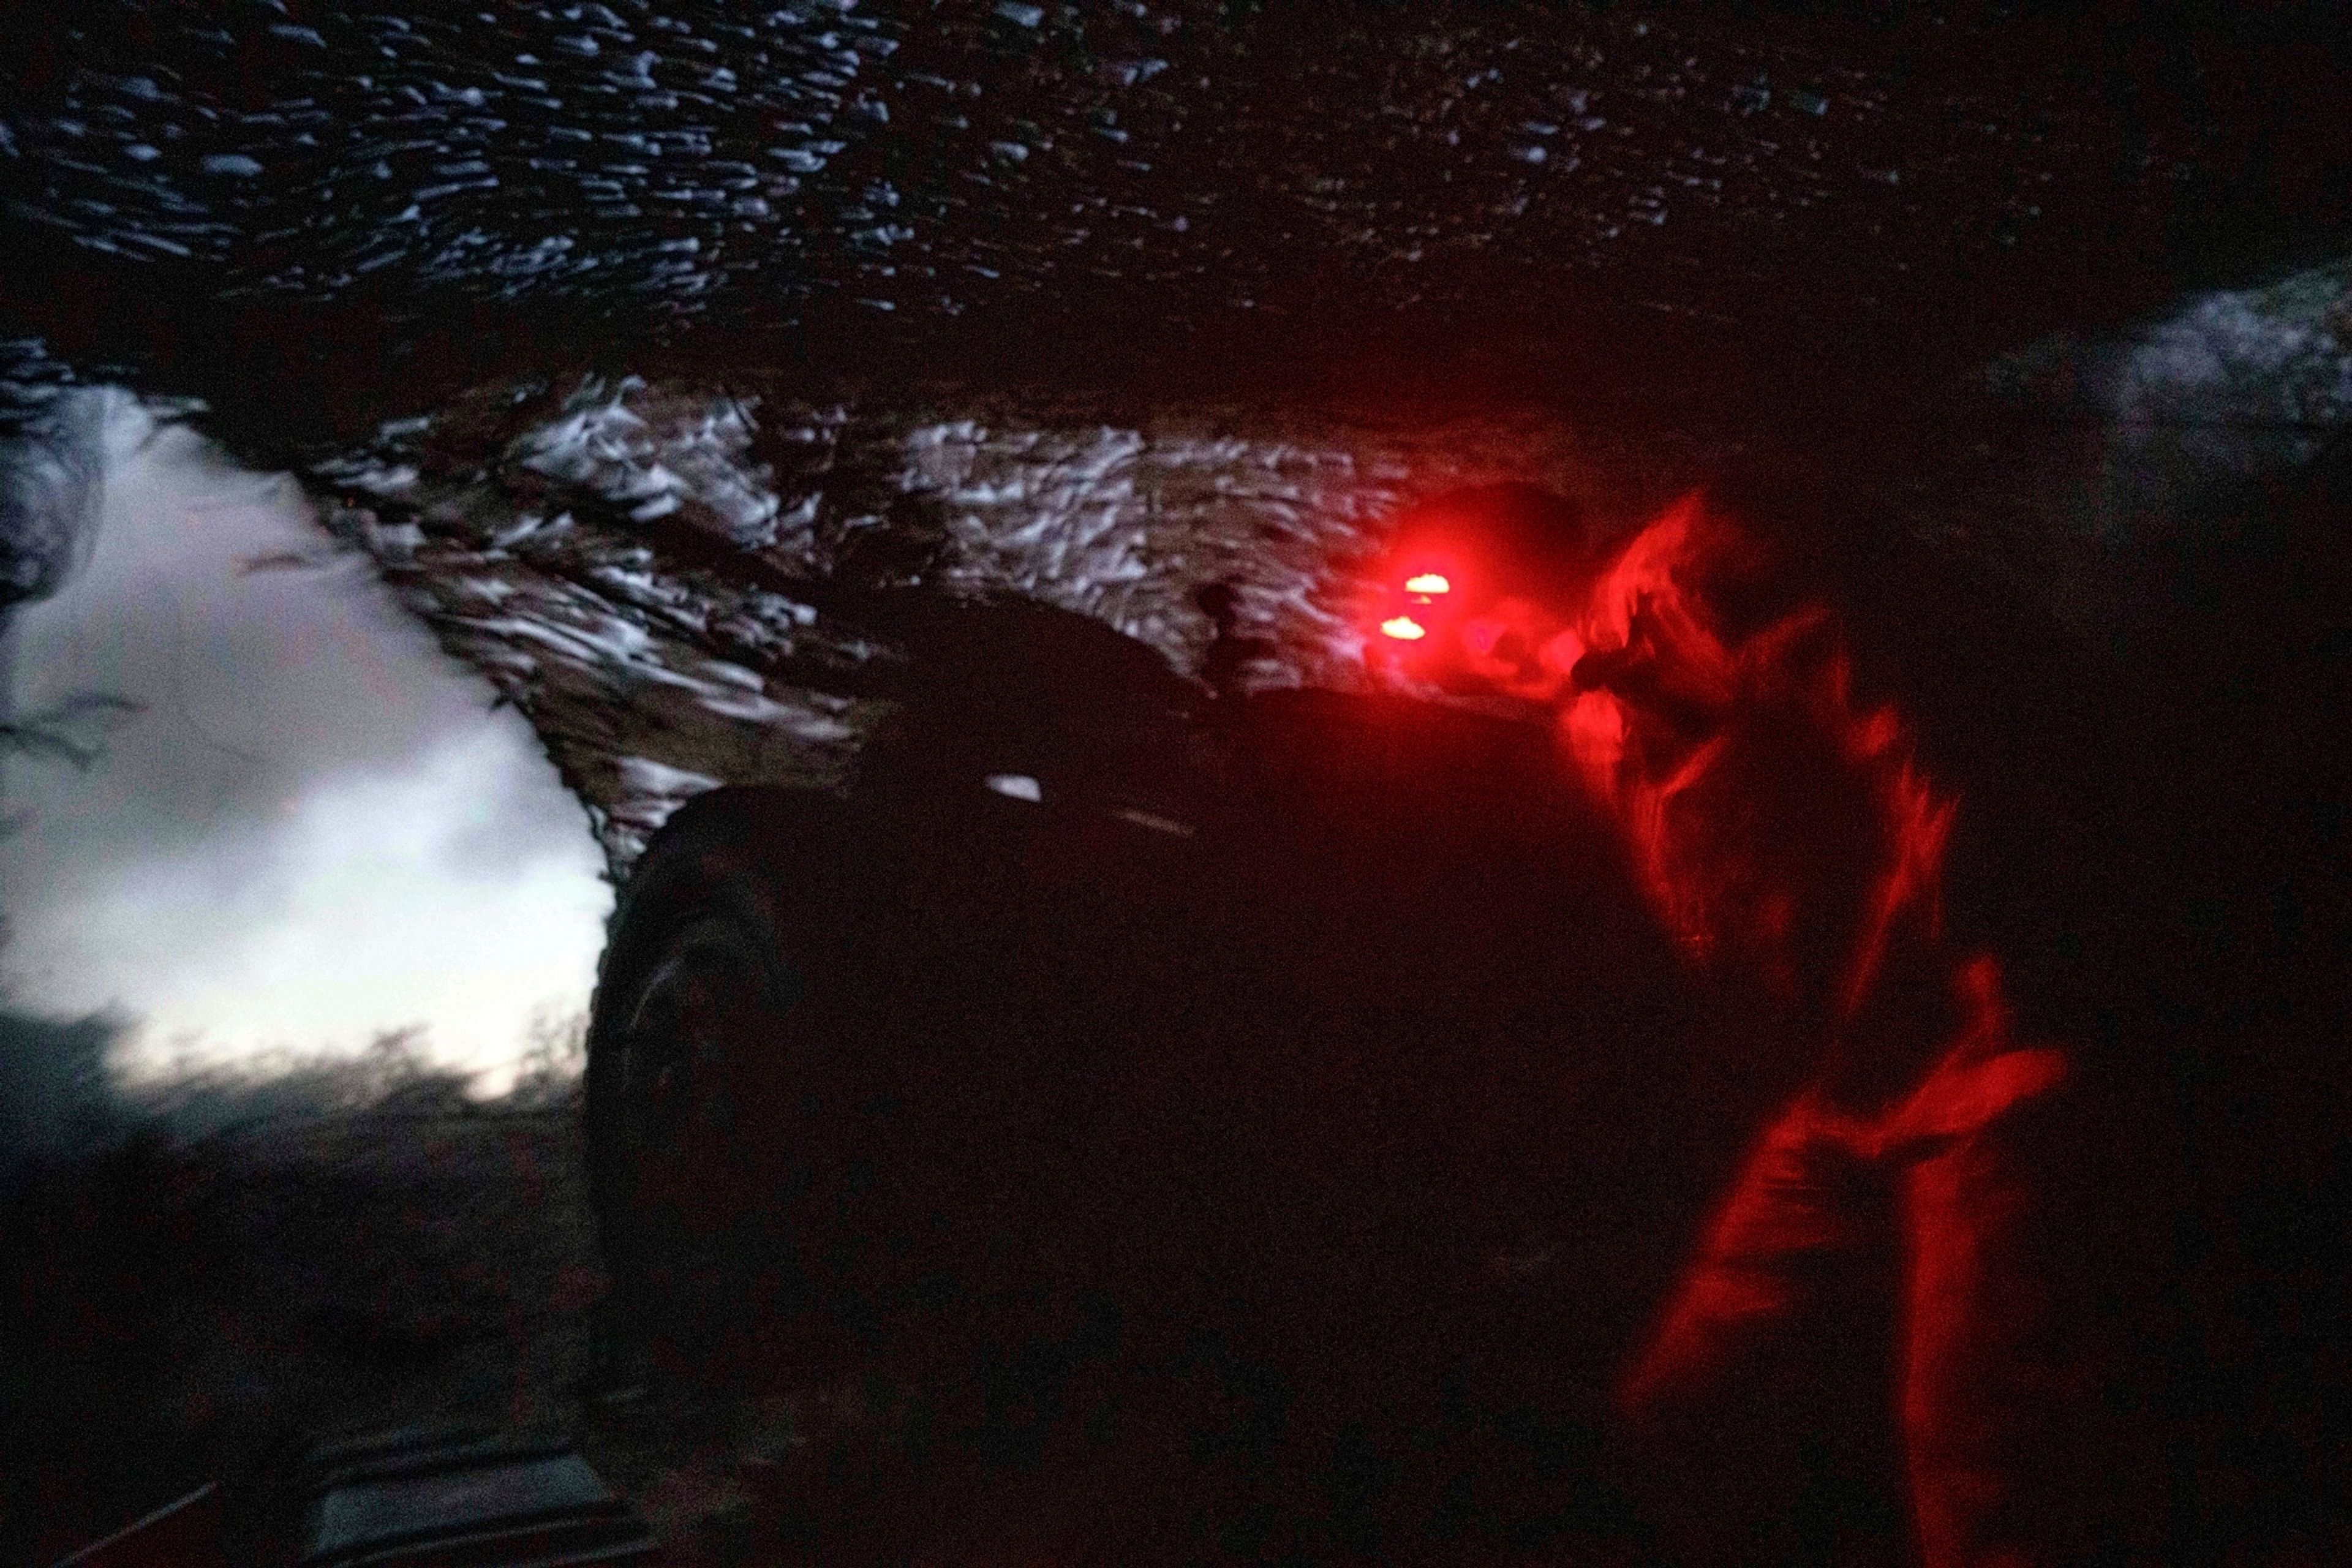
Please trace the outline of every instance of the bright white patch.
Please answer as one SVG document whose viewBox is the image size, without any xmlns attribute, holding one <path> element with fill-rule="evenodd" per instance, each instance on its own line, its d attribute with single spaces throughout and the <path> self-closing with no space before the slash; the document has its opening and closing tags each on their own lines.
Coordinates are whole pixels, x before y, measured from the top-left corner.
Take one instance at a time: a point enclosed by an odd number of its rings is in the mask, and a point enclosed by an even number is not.
<svg viewBox="0 0 2352 1568">
<path fill-rule="evenodd" d="M 512 455 L 529 468 L 579 485 L 627 510 L 635 521 L 652 521 L 691 504 L 717 520 L 736 542 L 748 547 L 774 542 L 781 501 L 770 488 L 771 474 L 748 456 L 754 430 L 750 403 L 729 399 L 655 404 L 650 418 L 632 405 L 646 400 L 646 383 L 632 375 L 611 389 L 591 377 L 566 402 L 562 416 L 518 438 Z"/>
<path fill-rule="evenodd" d="M 152 1080 L 179 1068 L 251 1068 L 277 1058 L 355 1054 L 382 1034 L 421 1025 L 418 1051 L 497 1093 L 512 1076 L 534 1021 L 584 1008 L 610 900 L 588 824 L 519 717 L 489 711 L 490 689 L 445 657 L 355 555 L 311 568 L 247 573 L 239 563 L 272 554 L 317 554 L 326 540 L 291 483 L 231 469 L 192 432 L 154 426 L 126 399 L 112 430 L 100 528 L 89 566 L 54 599 L 26 608 L 11 631 L 10 700 L 18 714 L 48 710 L 77 691 L 112 693 L 139 704 L 87 774 L 58 763 L 11 758 L 5 770 L 6 808 L 19 826 L 0 841 L 0 900 L 12 924 L 6 978 L 15 1005 L 61 1016 L 110 1008 L 133 1020 L 113 1065 L 128 1080 Z"/>
<path fill-rule="evenodd" d="M 703 774 L 635 756 L 618 759 L 624 798 L 610 808 L 609 818 L 629 831 L 637 849 L 691 796 L 719 787 L 720 781 Z"/>
<path fill-rule="evenodd" d="M 719 781 L 699 773 L 637 757 L 625 757 L 618 760 L 624 785 L 630 793 L 681 798 L 719 787 Z"/>
<path fill-rule="evenodd" d="M 414 487 L 419 477 L 417 468 L 408 464 L 386 464 L 373 458 L 363 456 L 347 459 L 335 459 L 320 466 L 320 470 L 340 482 L 380 495 L 392 495 Z"/>
<path fill-rule="evenodd" d="M 1042 803 L 1042 788 L 1038 780 L 1030 775 L 1003 773 L 987 775 L 984 782 L 988 788 L 1007 797 L 1033 803 Z"/>
</svg>

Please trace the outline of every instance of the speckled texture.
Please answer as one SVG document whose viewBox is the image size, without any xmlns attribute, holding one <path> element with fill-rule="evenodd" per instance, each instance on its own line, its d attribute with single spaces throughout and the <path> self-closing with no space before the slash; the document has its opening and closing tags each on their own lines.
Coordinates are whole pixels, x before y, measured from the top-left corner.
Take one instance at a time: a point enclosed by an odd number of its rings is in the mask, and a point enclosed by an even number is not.
<svg viewBox="0 0 2352 1568">
<path fill-rule="evenodd" d="M 642 322 L 863 317 L 872 325 L 1117 301 L 1139 325 L 1256 313 L 1466 319 L 1576 301 L 1761 330 L 1773 321 L 1981 331 L 1973 312 L 2019 319 L 2143 290 L 2159 257 L 2225 224 L 2232 203 L 2326 203 L 2345 148 L 2326 113 L 2331 58 L 2318 44 L 2224 48 L 2225 33 L 2150 35 L 2130 48 L 2096 28 L 1917 19 L 1904 27 L 1625 6 L 1142 4 L 1007 5 L 811 0 L 754 11 L 640 0 L 429 11 L 248 0 L 231 7 L 102 5 L 66 30 L 27 26 L 0 136 L 6 224 L 104 260 L 143 261 L 168 288 L 290 300 L 428 295 L 585 302 Z"/>
<path fill-rule="evenodd" d="M 1275 651 L 1252 675 L 1260 684 L 1351 685 L 1360 681 L 1360 565 L 1414 498 L 1496 479 L 1530 479 L 1578 495 L 1607 526 L 1628 530 L 1672 495 L 1672 465 L 1635 466 L 1615 443 L 1530 409 L 1412 426 L 1330 412 L 1187 405 L 1107 418 L 965 397 L 960 416 L 938 403 L 879 400 L 819 405 L 751 391 L 763 378 L 746 373 L 722 390 L 588 378 L 564 392 L 487 390 L 444 415 L 389 426 L 368 450 L 326 460 L 311 471 L 331 529 L 373 552 L 412 606 L 535 721 L 568 779 L 591 805 L 617 871 L 677 801 L 709 782 L 835 782 L 879 708 L 860 687 L 863 665 L 906 657 L 870 629 L 759 583 L 752 565 L 809 580 L 915 583 L 947 594 L 1009 591 L 1105 621 L 1192 673 L 1210 631 L 1190 594 L 1209 581 L 1238 587 L 1242 622 Z M 699 539 L 722 545 L 719 564 L 680 556 L 677 544 Z"/>
</svg>

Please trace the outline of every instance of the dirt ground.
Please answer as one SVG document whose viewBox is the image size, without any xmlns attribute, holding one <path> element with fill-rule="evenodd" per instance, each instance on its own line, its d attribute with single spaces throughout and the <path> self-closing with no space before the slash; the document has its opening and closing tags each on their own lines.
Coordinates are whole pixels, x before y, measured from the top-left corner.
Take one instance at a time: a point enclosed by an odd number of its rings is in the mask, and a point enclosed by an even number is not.
<svg viewBox="0 0 2352 1568">
<path fill-rule="evenodd" d="M 44 1563 L 209 1479 L 223 1483 L 230 1542 L 267 1562 L 285 1551 L 286 1484 L 305 1445 L 335 1433 L 414 1425 L 572 1434 L 606 1480 L 639 1503 L 677 1563 L 746 1561 L 751 1498 L 846 1400 L 820 1391 L 732 1398 L 662 1386 L 614 1401 L 592 1398 L 592 1324 L 607 1292 L 584 1193 L 576 1097 L 536 1107 L 464 1108 L 425 1101 L 323 1115 L 285 1115 L 189 1140 L 152 1127 L 92 1161 L 47 1172 L 15 1197 L 5 1224 L 7 1475 L 0 1561 Z"/>
<path fill-rule="evenodd" d="M 845 1409 L 856 1426 L 855 1401 L 820 1389 L 722 1397 L 660 1381 L 595 1398 L 594 1326 L 608 1289 L 585 1196 L 577 1090 L 540 1085 L 505 1101 L 472 1104 L 450 1083 L 416 1073 L 361 1109 L 268 1103 L 239 1121 L 216 1103 L 123 1122 L 110 1145 L 26 1173 L 1 1209 L 0 1448 L 0 1562 L 46 1563 L 208 1479 L 220 1482 L 233 1561 L 287 1561 L 292 1480 L 306 1446 L 336 1434 L 412 1426 L 562 1433 L 575 1438 L 606 1481 L 640 1504 L 676 1563 L 748 1562 L 751 1496 Z"/>
<path fill-rule="evenodd" d="M 292 1562 L 300 1457 L 311 1443 L 340 1435 L 410 1426 L 563 1433 L 656 1529 L 665 1563 L 1087 1560 L 1113 1542 L 1120 1562 L 1344 1553 L 1369 1539 L 1381 1487 L 1378 1457 L 1351 1452 L 1344 1415 L 1297 1398 L 1214 1343 L 1195 1342 L 1156 1362 L 1126 1353 L 1115 1324 L 1034 1311 L 1025 1300 L 986 1301 L 965 1333 L 818 1352 L 786 1347 L 761 1373 L 722 1388 L 601 1353 L 608 1289 L 586 1197 L 576 1092 L 473 1106 L 448 1084 L 418 1075 L 362 1109 L 285 1108 L 194 1133 L 163 1118 L 133 1126 L 111 1147 L 29 1174 L 0 1210 L 0 1445 L 11 1457 L 0 1489 L 0 1562 L 45 1563 L 210 1479 L 220 1482 L 230 1562 Z M 1490 1561 L 1513 1544 L 1481 1497 L 1449 1500 L 1465 1561 Z M 1500 1431 L 1471 1436 L 1528 1474 L 1562 1463 L 1546 1434 Z"/>
<path fill-rule="evenodd" d="M 0 1556 L 43 1562 L 207 1479 L 244 1484 L 285 1465 L 308 1437 L 343 1427 L 456 1419 L 507 1426 L 568 1422 L 583 1364 L 585 1312 L 604 1291 L 578 1171 L 576 1110 L 567 1104 L 477 1112 L 397 1101 L 354 1113 L 279 1116 L 187 1139 L 163 1123 L 136 1129 L 115 1149 L 37 1174 L 14 1199 L 5 1226 L 9 1473 Z"/>
</svg>

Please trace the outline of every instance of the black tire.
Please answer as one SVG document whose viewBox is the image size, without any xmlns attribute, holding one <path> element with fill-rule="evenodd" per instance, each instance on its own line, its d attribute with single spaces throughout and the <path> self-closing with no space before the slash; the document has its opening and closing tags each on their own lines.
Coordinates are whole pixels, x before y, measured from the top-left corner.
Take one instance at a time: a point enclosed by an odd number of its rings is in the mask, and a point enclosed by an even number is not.
<svg viewBox="0 0 2352 1568">
<path fill-rule="evenodd" d="M 650 844 L 618 901 L 600 973 L 588 1037 L 586 1128 L 591 1193 L 614 1289 L 613 1321 L 623 1360 L 640 1364 L 648 1354 L 674 1374 L 738 1378 L 748 1366 L 796 1363 L 824 1341 L 828 1279 L 844 1244 L 837 1176 L 854 1156 L 849 1063 L 869 1054 L 856 1037 L 869 978 L 853 956 L 861 921 L 844 888 L 841 807 L 829 797 L 793 792 L 723 791 L 689 803 Z"/>
</svg>

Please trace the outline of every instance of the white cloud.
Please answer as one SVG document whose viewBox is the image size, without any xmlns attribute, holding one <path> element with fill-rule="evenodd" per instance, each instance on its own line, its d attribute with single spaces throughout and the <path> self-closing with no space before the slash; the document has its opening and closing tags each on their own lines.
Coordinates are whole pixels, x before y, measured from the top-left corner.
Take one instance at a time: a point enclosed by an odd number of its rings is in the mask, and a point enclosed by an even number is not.
<svg viewBox="0 0 2352 1568">
<path fill-rule="evenodd" d="M 117 426 L 98 536 L 89 566 L 55 599 L 29 607 L 14 631 L 13 698 L 21 712 L 75 690 L 106 689 L 142 704 L 90 773 L 16 759 L 6 766 L 6 805 L 25 825 L 0 845 L 0 904 L 11 924 L 8 973 L 16 1003 L 60 1015 L 111 1007 L 136 1018 L 117 1063 L 131 1077 L 168 1068 L 179 1040 L 200 1065 L 230 1068 L 279 1051 L 313 1055 L 358 1050 L 383 1031 L 422 1024 L 425 1054 L 502 1084 L 535 1016 L 584 1008 L 609 899 L 587 821 L 515 714 L 488 711 L 489 689 L 442 653 L 356 557 L 335 558 L 294 486 L 231 468 L 189 431 L 154 428 L 127 402 Z M 253 572 L 247 562 L 307 554 L 323 564 Z"/>
</svg>

